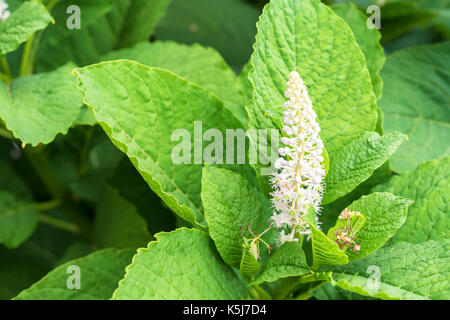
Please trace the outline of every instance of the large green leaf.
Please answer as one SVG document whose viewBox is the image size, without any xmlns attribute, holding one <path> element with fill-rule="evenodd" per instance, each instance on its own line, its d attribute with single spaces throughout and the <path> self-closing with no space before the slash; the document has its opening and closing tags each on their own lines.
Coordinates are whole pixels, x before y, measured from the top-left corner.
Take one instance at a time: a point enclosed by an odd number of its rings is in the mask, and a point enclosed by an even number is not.
<svg viewBox="0 0 450 320">
<path fill-rule="evenodd" d="M 379 73 L 384 63 L 385 59 L 384 51 L 380 43 L 381 34 L 376 28 L 370 29 L 367 26 L 367 16 L 357 7 L 352 3 L 345 3 L 347 4 L 336 5 L 332 7 L 333 11 L 347 23 L 351 29 L 354 35 L 356 41 L 364 54 L 367 63 L 367 67 L 371 76 L 371 80 L 374 92 L 378 99 L 381 97 L 383 84 Z"/>
<path fill-rule="evenodd" d="M 53 20 L 46 8 L 43 5 L 33 1 L 26 1 L 18 9 L 14 11 L 8 19 L 0 23 L 0 57 L 7 53 L 15 50 L 35 32 L 44 28 Z"/>
<path fill-rule="evenodd" d="M 112 247 L 122 249 L 128 248 L 133 249 L 146 246 L 151 237 L 148 231 L 146 222 L 136 211 L 135 206 L 121 197 L 116 190 L 110 187 L 106 187 L 102 195 L 99 200 L 96 210 L 94 229 L 94 239 L 97 245 L 103 248 Z"/>
<path fill-rule="evenodd" d="M 318 269 L 327 265 L 342 265 L 348 263 L 348 258 L 344 251 L 339 249 L 338 245 L 327 237 L 325 234 L 315 227 L 313 226 L 311 227 L 312 247 L 313 262 L 312 269 Z"/>
<path fill-rule="evenodd" d="M 434 240 L 442 238 L 449 238 L 450 220 L 450 214 L 448 204 L 450 201 L 450 156 L 438 161 L 435 160 L 423 163 L 417 167 L 414 171 L 398 176 L 394 176 L 388 183 L 376 187 L 374 191 L 385 191 L 414 200 L 414 202 L 408 210 L 408 217 L 405 223 L 398 231 L 395 235 L 392 241 L 407 241 L 413 243 L 420 243 L 429 240 Z"/>
<path fill-rule="evenodd" d="M 401 143 L 405 140 L 406 136 L 398 132 L 394 132 L 381 136 L 374 132 L 367 132 L 359 138 L 344 146 L 341 150 L 341 152 L 331 159 L 329 172 L 326 177 L 326 192 L 321 203 L 327 204 L 349 193 L 372 175 L 374 171 L 385 163 L 397 149 Z"/>
<path fill-rule="evenodd" d="M 69 61 L 81 66 L 87 65 L 95 62 L 99 62 L 102 56 L 111 50 L 133 45 L 137 42 L 147 40 L 153 32 L 155 26 L 164 13 L 169 0 L 78 0 L 76 4 L 81 8 L 81 29 L 68 30 L 66 23 L 69 16 L 66 11 L 69 6 L 75 4 L 70 0 L 64 0 L 58 2 L 51 11 L 57 23 L 46 30 L 37 54 L 37 62 L 38 70 L 51 70 Z"/>
<path fill-rule="evenodd" d="M 117 287 L 119 280 L 123 277 L 125 268 L 131 261 L 134 251 L 130 250 L 105 249 L 94 253 L 82 258 L 68 262 L 56 268 L 39 281 L 29 288 L 21 292 L 15 299 L 20 300 L 102 300 L 109 299 Z M 72 288 L 68 288 L 67 283 L 72 283 L 70 277 L 76 275 L 70 266 L 74 266 L 79 268 L 80 289 Z"/>
<path fill-rule="evenodd" d="M 241 0 L 212 1 L 208 0 L 171 0 L 166 16 L 160 23 L 156 29 L 155 34 L 156 39 L 163 40 L 172 40 L 183 43 L 199 43 L 203 45 L 213 47 L 220 52 L 228 63 L 238 70 L 248 61 L 252 51 L 252 46 L 256 32 L 255 24 L 258 18 L 258 11 Z"/>
<path fill-rule="evenodd" d="M 348 263 L 349 260 L 344 250 L 340 249 L 337 243 L 334 242 L 323 233 L 318 227 L 316 221 L 314 208 L 311 207 L 308 212 L 306 216 L 307 221 L 309 225 L 311 232 L 312 254 L 313 263 L 311 269 L 319 269 L 324 266 L 331 265 L 342 265 Z"/>
<path fill-rule="evenodd" d="M 450 41 L 439 44 L 410 48 L 396 52 L 389 56 L 381 73 L 385 86 L 384 92 L 380 104 L 384 113 L 384 126 L 386 130 L 395 130 L 400 131 L 408 135 L 410 141 L 402 145 L 392 158 L 392 169 L 397 172 L 405 172 L 413 169 L 420 163 L 427 160 L 437 159 L 450 154 L 450 146 L 441 143 L 450 140 L 450 118 L 449 97 L 447 93 L 450 89 L 450 78 L 448 73 L 450 57 Z"/>
<path fill-rule="evenodd" d="M 240 175 L 227 170 L 208 166 L 203 169 L 201 196 L 204 208 L 205 218 L 208 224 L 210 236 L 214 241 L 217 248 L 220 254 L 226 263 L 235 267 L 239 267 L 242 256 L 242 249 L 244 242 L 240 232 L 249 238 L 252 238 L 247 229 L 249 225 L 254 234 L 260 234 L 269 223 L 265 221 L 260 202 L 257 195 L 246 180 Z"/>
<path fill-rule="evenodd" d="M 201 122 L 203 131 L 212 128 L 220 130 L 239 128 L 239 123 L 215 96 L 206 90 L 179 77 L 170 72 L 129 61 L 116 61 L 103 63 L 75 70 L 81 82 L 79 87 L 84 94 L 84 102 L 90 107 L 98 121 L 116 146 L 128 156 L 155 193 L 162 198 L 171 209 L 189 222 L 204 226 L 205 224 L 200 196 L 200 186 L 202 166 L 200 164 L 173 164 L 171 155 L 174 147 L 178 145 L 180 141 L 172 141 L 172 135 L 175 129 L 185 129 L 190 135 L 188 142 L 196 141 L 192 154 L 186 156 L 193 163 L 194 153 L 200 154 L 198 150 L 194 150 L 202 138 L 198 133 L 194 133 L 194 121 Z"/>
<path fill-rule="evenodd" d="M 345 266 L 337 267 L 334 271 L 333 277 L 338 286 L 357 293 L 383 299 L 447 299 L 450 295 L 450 279 L 448 268 L 450 261 L 450 240 L 444 239 L 439 241 L 427 241 L 423 243 L 415 244 L 399 242 L 389 247 L 382 248 L 372 255 L 360 260 L 352 262 Z"/>
<path fill-rule="evenodd" d="M 116 45 L 116 47 L 129 47 L 141 41 L 147 41 L 153 33 L 156 25 L 166 12 L 167 7 L 171 0 L 122 0 L 122 2 L 127 2 L 128 6 L 121 30 L 119 41 Z"/>
<path fill-rule="evenodd" d="M 292 70 L 298 70 L 306 85 L 321 127 L 321 137 L 332 160 L 342 147 L 366 131 L 374 131 L 377 120 L 377 109 L 371 83 L 364 56 L 357 44 L 350 29 L 343 20 L 333 13 L 332 10 L 317 0 L 296 1 L 292 0 L 274 0 L 266 6 L 258 24 L 258 33 L 256 37 L 255 50 L 250 61 L 254 69 L 250 71 L 249 78 L 254 87 L 252 103 L 246 107 L 249 114 L 249 128 L 276 128 L 268 114 L 277 119 L 282 119 L 285 85 Z"/>
<path fill-rule="evenodd" d="M 32 234 L 37 224 L 38 213 L 34 204 L 20 198 L 6 191 L 0 190 L 0 243 L 2 243 L 9 248 L 14 248 L 18 246 Z"/>
<path fill-rule="evenodd" d="M 203 47 L 197 44 L 189 46 L 169 41 L 164 43 L 159 41 L 153 43 L 143 42 L 136 45 L 135 47 L 112 52 L 103 57 L 104 60 L 128 59 L 137 61 L 148 66 L 157 67 L 169 70 L 180 76 L 209 90 L 217 95 L 224 103 L 225 107 L 229 109 L 242 124 L 244 127 L 247 123 L 247 116 L 244 106 L 244 96 L 234 73 L 227 65 L 223 59 L 214 49 Z"/>
<path fill-rule="evenodd" d="M 125 278 L 119 282 L 119 287 L 114 294 L 113 299 L 192 299 L 205 300 L 218 299 L 245 299 L 249 298 L 246 286 L 222 260 L 217 252 L 211 239 L 204 233 L 195 229 L 182 228 L 170 233 L 161 233 L 156 235 L 157 241 L 150 242 L 147 249 L 139 249 L 131 265 L 127 267 Z"/>
<path fill-rule="evenodd" d="M 82 96 L 76 87 L 76 80 L 69 74 L 74 65 L 69 64 L 51 72 L 22 77 L 13 80 L 9 87 L 0 81 L 0 102 L 2 106 L 0 109 L 0 116 L 5 122 L 8 129 L 12 131 L 15 137 L 19 139 L 24 143 L 35 146 L 41 143 L 47 144 L 51 142 L 58 133 L 66 133 L 77 116 L 83 103 Z"/>
<path fill-rule="evenodd" d="M 404 198 L 395 196 L 389 193 L 373 193 L 365 196 L 354 202 L 347 209 L 359 212 L 367 219 L 364 225 L 356 234 L 356 241 L 361 247 L 360 251 L 356 253 L 350 250 L 346 250 L 350 260 L 358 259 L 368 255 L 374 252 L 384 245 L 406 221 L 408 206 L 413 202 Z"/>
<path fill-rule="evenodd" d="M 266 263 L 262 267 L 260 271 L 252 282 L 252 284 L 259 284 L 265 282 L 271 282 L 287 277 L 300 276 L 311 272 L 307 264 L 304 253 L 300 245 L 296 242 L 287 242 L 277 249 L 270 256 Z"/>
</svg>

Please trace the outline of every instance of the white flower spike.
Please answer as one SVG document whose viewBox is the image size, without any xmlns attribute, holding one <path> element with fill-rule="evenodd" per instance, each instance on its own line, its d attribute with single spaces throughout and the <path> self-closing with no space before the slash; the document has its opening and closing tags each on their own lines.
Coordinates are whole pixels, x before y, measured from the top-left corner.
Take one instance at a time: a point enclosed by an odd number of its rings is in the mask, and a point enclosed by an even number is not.
<svg viewBox="0 0 450 320">
<path fill-rule="evenodd" d="M 324 182 L 325 170 L 322 164 L 324 159 L 322 155 L 324 146 L 319 136 L 320 128 L 316 120 L 317 116 L 312 107 L 312 103 L 308 96 L 307 90 L 298 72 L 292 71 L 289 75 L 289 79 L 286 86 L 285 96 L 288 100 L 284 105 L 283 120 L 284 126 L 282 130 L 286 135 L 280 140 L 285 146 L 279 149 L 280 158 L 275 161 L 275 167 L 278 171 L 272 175 L 271 180 L 273 188 L 271 201 L 275 210 L 272 220 L 275 227 L 282 230 L 279 235 L 279 244 L 289 241 L 298 241 L 298 235 L 309 234 L 310 230 L 305 218 L 308 208 L 312 205 L 315 210 L 317 219 L 324 188 Z"/>
<path fill-rule="evenodd" d="M 7 19 L 10 15 L 10 13 L 8 9 L 8 5 L 5 0 L 0 0 L 0 22 L 1 22 Z"/>
</svg>

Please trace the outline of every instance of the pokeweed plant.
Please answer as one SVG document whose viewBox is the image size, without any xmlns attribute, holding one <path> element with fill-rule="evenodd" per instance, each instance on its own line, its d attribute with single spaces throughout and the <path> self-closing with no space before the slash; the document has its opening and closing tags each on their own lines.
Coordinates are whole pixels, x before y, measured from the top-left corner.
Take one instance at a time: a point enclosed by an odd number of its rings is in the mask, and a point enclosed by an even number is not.
<svg viewBox="0 0 450 320">
<path fill-rule="evenodd" d="M 2 149 L 11 151 L 0 158 L 0 256 L 0 298 L 33 299 L 306 299 L 314 298 L 449 299 L 448 201 L 450 192 L 448 152 L 394 177 L 388 160 L 407 139 L 405 133 L 383 130 L 382 111 L 390 118 L 405 116 L 400 107 L 402 99 L 410 106 L 408 93 L 417 92 L 435 102 L 437 111 L 449 106 L 442 94 L 448 87 L 448 77 L 426 62 L 430 54 L 443 53 L 435 63 L 448 66 L 448 43 L 421 48 L 419 52 L 398 51 L 383 71 L 399 90 L 394 93 L 383 87 L 379 72 L 385 60 L 378 30 L 367 28 L 366 17 L 354 4 L 328 6 L 317 0 L 273 0 L 265 6 L 257 24 L 257 32 L 251 57 L 238 78 L 216 50 L 197 44 L 187 45 L 169 41 L 147 41 L 166 10 L 177 10 L 178 2 L 150 0 L 113 0 L 77 1 L 84 15 L 81 30 L 67 31 L 66 10 L 71 1 L 0 1 L 0 54 L 1 58 L 0 109 Z M 394 67 L 401 55 L 418 63 L 418 74 L 444 90 L 427 89 L 406 81 Z M 228 132 L 249 131 L 241 154 Z M 232 1 L 242 16 L 254 9 L 236 0 Z M 419 159 L 431 159 L 413 149 L 407 169 Z M 448 138 L 448 122 L 435 130 Z M 416 137 L 421 134 L 399 125 L 399 129 Z M 166 20 L 155 35 L 168 33 Z M 36 266 L 32 272 L 20 273 L 28 263 Z M 190 32 L 197 32 L 198 25 L 189 25 Z M 5 284 L 2 274 L 8 274 L 10 284 Z M 398 167 L 403 169 L 401 159 L 394 163 Z M 266 162 L 268 153 L 275 161 Z"/>
</svg>

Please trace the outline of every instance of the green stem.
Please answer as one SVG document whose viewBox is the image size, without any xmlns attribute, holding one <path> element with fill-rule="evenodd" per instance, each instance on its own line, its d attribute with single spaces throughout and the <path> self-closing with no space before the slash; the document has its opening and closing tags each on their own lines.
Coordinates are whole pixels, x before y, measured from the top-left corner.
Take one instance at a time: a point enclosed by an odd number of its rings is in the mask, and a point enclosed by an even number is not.
<svg viewBox="0 0 450 320">
<path fill-rule="evenodd" d="M 263 289 L 259 286 L 257 285 L 255 285 L 251 287 L 250 286 L 249 291 L 254 300 L 272 300 L 272 297 Z"/>
<path fill-rule="evenodd" d="M 260 297 L 258 292 L 255 288 L 251 287 L 249 289 L 250 296 L 251 295 L 254 300 L 260 300 Z"/>
<path fill-rule="evenodd" d="M 312 287 L 305 292 L 304 292 L 300 294 L 293 299 L 298 300 L 307 300 L 311 298 L 312 297 L 311 293 L 317 289 L 321 287 L 327 283 L 326 281 L 323 281 L 318 284 Z"/>
<path fill-rule="evenodd" d="M 253 288 L 258 294 L 259 298 L 258 300 L 272 300 L 272 298 L 269 293 L 268 293 L 262 288 L 258 285 L 254 285 Z"/>
<path fill-rule="evenodd" d="M 11 82 L 12 78 L 12 74 L 7 60 L 5 56 L 3 56 L 0 60 L 0 64 L 4 74 L 2 77 L 6 83 L 7 83 Z"/>
<path fill-rule="evenodd" d="M 28 61 L 28 74 L 32 74 L 33 72 L 34 67 L 35 63 L 35 59 L 39 45 L 39 44 L 44 32 L 44 30 L 42 30 L 35 33 L 35 37 L 32 45 L 30 51 Z"/>
<path fill-rule="evenodd" d="M 298 277 L 291 277 L 285 278 L 280 281 L 280 285 L 276 288 L 272 297 L 276 300 L 282 300 L 289 296 L 290 293 L 299 285 L 311 282 L 317 281 L 316 275 L 313 273 Z"/>
<path fill-rule="evenodd" d="M 297 285 L 296 282 L 296 278 L 289 277 L 281 280 L 279 286 L 274 290 L 273 297 L 274 300 L 282 300 L 286 298 L 289 294 L 295 287 Z"/>
<path fill-rule="evenodd" d="M 61 203 L 60 199 L 55 199 L 45 202 L 41 202 L 36 204 L 37 209 L 41 212 L 46 211 L 52 210 L 52 209 L 56 208 L 61 205 Z"/>
<path fill-rule="evenodd" d="M 90 127 L 86 132 L 83 147 L 81 151 L 79 165 L 78 173 L 79 177 L 83 177 L 86 174 L 87 170 L 87 165 L 89 152 L 93 136 L 94 136 L 95 129 L 94 127 Z"/>
<path fill-rule="evenodd" d="M 32 73 L 32 69 L 33 67 L 29 65 L 30 63 L 30 53 L 32 48 L 35 35 L 33 33 L 28 39 L 25 44 L 23 52 L 22 57 L 19 75 L 22 76 L 29 75 Z"/>
<path fill-rule="evenodd" d="M 70 198 L 70 193 L 59 180 L 57 176 L 53 172 L 49 164 L 41 154 L 28 145 L 24 150 L 25 155 L 42 181 L 54 198 L 59 200 L 61 203 L 61 208 L 67 215 L 78 227 L 81 233 L 89 240 L 92 238 L 92 230 L 91 223 L 88 216 L 87 216 L 73 204 Z"/>
<path fill-rule="evenodd" d="M 77 225 L 54 218 L 46 215 L 40 214 L 38 216 L 38 220 L 43 223 L 45 223 L 52 226 L 62 230 L 68 231 L 72 233 L 79 233 L 80 231 Z"/>
</svg>

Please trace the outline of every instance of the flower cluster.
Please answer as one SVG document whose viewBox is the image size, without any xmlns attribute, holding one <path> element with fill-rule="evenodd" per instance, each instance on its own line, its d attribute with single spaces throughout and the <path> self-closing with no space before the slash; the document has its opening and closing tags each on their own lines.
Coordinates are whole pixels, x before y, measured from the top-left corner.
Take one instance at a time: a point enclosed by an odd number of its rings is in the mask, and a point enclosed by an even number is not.
<svg viewBox="0 0 450 320">
<path fill-rule="evenodd" d="M 352 218 L 354 216 L 360 216 L 361 214 L 360 212 L 352 211 L 351 211 L 347 208 L 343 210 L 339 216 L 339 219 L 343 219 Z"/>
<path fill-rule="evenodd" d="M 361 216 L 362 214 L 356 211 L 351 211 L 346 208 L 341 213 L 338 218 L 342 220 L 345 219 L 347 220 L 346 228 L 339 230 L 335 231 L 336 241 L 340 249 L 347 248 L 355 252 L 360 252 L 360 245 L 355 242 L 356 236 L 352 235 L 351 221 L 352 217 L 357 216 Z"/>
<path fill-rule="evenodd" d="M 286 86 L 285 96 L 288 100 L 284 105 L 283 119 L 284 125 L 283 130 L 284 136 L 280 141 L 285 145 L 278 150 L 281 157 L 276 160 L 274 165 L 277 170 L 271 177 L 271 182 L 273 187 L 272 202 L 275 212 L 272 218 L 275 227 L 282 230 L 279 236 L 279 243 L 281 244 L 287 241 L 298 241 L 298 235 L 311 233 L 308 224 L 305 220 L 305 215 L 311 205 L 317 214 L 320 209 L 320 205 L 323 193 L 325 170 L 322 164 L 324 159 L 322 155 L 324 146 L 319 136 L 320 128 L 316 120 L 317 116 L 312 107 L 312 103 L 308 95 L 305 85 L 297 72 L 293 71 L 289 75 L 289 79 Z"/>
<path fill-rule="evenodd" d="M 10 13 L 8 9 L 8 4 L 4 1 L 6 0 L 0 0 L 0 22 L 6 19 L 10 16 Z"/>
</svg>

